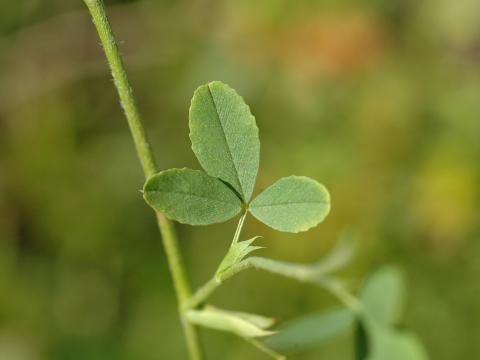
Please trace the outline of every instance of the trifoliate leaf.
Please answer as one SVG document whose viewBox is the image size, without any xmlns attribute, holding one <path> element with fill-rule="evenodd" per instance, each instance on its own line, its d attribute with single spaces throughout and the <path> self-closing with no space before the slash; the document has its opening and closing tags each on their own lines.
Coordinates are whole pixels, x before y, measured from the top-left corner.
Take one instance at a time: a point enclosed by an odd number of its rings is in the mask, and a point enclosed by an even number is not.
<svg viewBox="0 0 480 360">
<path fill-rule="evenodd" d="M 255 120 L 248 107 L 240 96 L 227 85 L 217 81 L 201 86 L 196 90 L 192 99 L 189 118 L 190 136 L 193 150 L 201 165 L 209 175 L 220 178 L 231 185 L 240 195 L 246 203 L 250 200 L 258 170 L 260 145 L 257 126 Z"/>
<path fill-rule="evenodd" d="M 293 320 L 278 328 L 279 332 L 265 339 L 267 345 L 275 350 L 288 353 L 296 353 L 308 350 L 319 346 L 335 337 L 347 332 L 352 328 L 355 320 L 355 314 L 347 309 L 339 309 L 325 312 L 312 314 Z"/>
<path fill-rule="evenodd" d="M 246 257 L 250 253 L 255 250 L 263 248 L 258 246 L 252 246 L 252 244 L 258 237 L 258 236 L 251 239 L 239 242 L 232 245 L 224 258 L 220 264 L 215 276 L 220 279 L 223 272 L 236 265 Z"/>
<path fill-rule="evenodd" d="M 192 323 L 209 328 L 233 333 L 241 337 L 248 338 L 261 337 L 274 334 L 275 333 L 266 329 L 274 323 L 273 319 L 266 318 L 259 315 L 249 314 L 223 310 L 210 306 L 208 306 L 201 310 L 191 310 L 187 311 L 187 319 Z"/>
<path fill-rule="evenodd" d="M 241 201 L 229 187 L 221 181 L 202 172 L 202 171 L 187 169 L 170 169 L 154 175 L 147 180 L 144 187 L 144 197 L 147 203 L 156 210 L 162 212 L 169 218 L 186 224 L 195 225 L 204 225 L 222 222 L 230 219 L 239 213 L 241 209 Z"/>
<path fill-rule="evenodd" d="M 330 197 L 328 192 L 323 185 L 307 177 L 291 176 L 279 180 L 264 191 L 259 196 L 254 199 L 250 205 L 250 211 L 256 218 L 274 229 L 282 231 L 295 233 L 308 230 L 308 229 L 317 225 L 326 217 L 330 209 Z"/>
<path fill-rule="evenodd" d="M 360 296 L 367 322 L 373 321 L 381 325 L 392 325 L 397 322 L 403 309 L 403 305 L 405 289 L 404 279 L 401 272 L 397 269 L 393 267 L 383 267 L 375 272 L 367 281 L 363 288 Z"/>
</svg>

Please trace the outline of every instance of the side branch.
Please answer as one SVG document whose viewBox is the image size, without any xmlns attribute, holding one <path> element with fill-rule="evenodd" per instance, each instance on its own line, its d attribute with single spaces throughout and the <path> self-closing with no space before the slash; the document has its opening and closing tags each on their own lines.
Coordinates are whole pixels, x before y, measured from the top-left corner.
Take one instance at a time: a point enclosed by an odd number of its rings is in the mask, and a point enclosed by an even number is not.
<svg viewBox="0 0 480 360">
<path fill-rule="evenodd" d="M 315 285 L 320 286 L 328 290 L 340 300 L 345 305 L 357 314 L 361 313 L 361 305 L 357 298 L 348 292 L 342 284 L 331 277 L 331 273 L 332 267 L 325 267 L 325 262 L 321 262 L 311 265 L 298 264 L 279 261 L 261 257 L 252 257 L 244 260 L 222 273 L 221 277 L 216 277 L 210 280 L 198 290 L 194 294 L 185 304 L 185 307 L 189 309 L 196 308 L 205 302 L 222 283 L 237 274 L 245 270 L 253 268 L 253 269 L 262 270 L 306 283 L 311 283 Z"/>
</svg>

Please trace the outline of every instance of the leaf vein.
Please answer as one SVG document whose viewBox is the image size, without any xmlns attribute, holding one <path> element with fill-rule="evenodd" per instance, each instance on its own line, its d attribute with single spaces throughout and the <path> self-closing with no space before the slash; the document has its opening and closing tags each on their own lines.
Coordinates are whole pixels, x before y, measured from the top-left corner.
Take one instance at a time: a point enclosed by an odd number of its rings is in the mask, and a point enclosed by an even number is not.
<svg viewBox="0 0 480 360">
<path fill-rule="evenodd" d="M 234 160 L 232 152 L 230 148 L 230 145 L 228 141 L 222 121 L 221 122 L 219 111 L 213 95 L 210 88 L 210 84 L 207 85 L 207 86 L 209 94 L 212 100 L 220 127 L 222 131 L 223 138 L 225 141 L 226 146 L 228 151 L 228 154 L 232 162 L 238 184 L 242 193 L 242 197 L 245 198 L 244 190 L 242 185 L 240 181 L 239 173 Z"/>
<path fill-rule="evenodd" d="M 329 202 L 321 201 L 308 201 L 304 202 L 287 202 L 283 203 L 267 204 L 258 205 L 252 204 L 251 206 L 252 208 L 269 207 L 276 206 L 295 205 L 312 204 L 316 204 L 329 205 Z"/>
<path fill-rule="evenodd" d="M 218 199 L 208 197 L 200 195 L 188 193 L 181 192 L 175 191 L 168 191 L 154 190 L 150 190 L 147 192 L 156 193 L 165 193 L 172 194 L 183 195 L 198 198 L 222 203 L 232 205 L 236 205 L 236 204 Z"/>
</svg>

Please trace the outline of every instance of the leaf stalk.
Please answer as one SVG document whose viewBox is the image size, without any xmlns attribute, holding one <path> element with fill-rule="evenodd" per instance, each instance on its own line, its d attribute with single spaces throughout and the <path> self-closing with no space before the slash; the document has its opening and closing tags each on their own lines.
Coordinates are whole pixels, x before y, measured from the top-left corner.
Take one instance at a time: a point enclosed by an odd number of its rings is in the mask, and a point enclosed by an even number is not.
<svg viewBox="0 0 480 360">
<path fill-rule="evenodd" d="M 248 212 L 246 209 L 240 218 L 240 219 L 235 232 L 232 242 L 231 246 L 235 245 L 238 241 L 244 224 L 244 222 Z"/>
</svg>

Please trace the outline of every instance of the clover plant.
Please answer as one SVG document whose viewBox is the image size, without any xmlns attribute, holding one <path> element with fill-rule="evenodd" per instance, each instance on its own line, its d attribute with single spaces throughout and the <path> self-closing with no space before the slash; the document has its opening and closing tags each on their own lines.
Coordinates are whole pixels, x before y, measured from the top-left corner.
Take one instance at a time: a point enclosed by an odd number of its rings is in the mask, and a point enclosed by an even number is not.
<svg viewBox="0 0 480 360">
<path fill-rule="evenodd" d="M 189 123 L 192 148 L 203 170 L 173 169 L 158 171 L 125 70 L 102 0 L 84 0 L 91 14 L 105 52 L 146 179 L 143 189 L 143 198 L 154 209 L 161 234 L 179 305 L 179 313 L 190 358 L 194 360 L 205 359 L 196 328 L 200 326 L 236 334 L 275 359 L 285 359 L 285 353 L 308 349 L 354 327 L 358 345 L 357 358 L 373 360 L 424 360 L 427 354 L 413 335 L 399 331 L 394 325 L 400 311 L 402 282 L 400 273 L 390 269 L 384 270 L 368 281 L 359 299 L 352 295 L 343 282 L 335 274 L 351 261 L 354 251 L 350 237 L 343 237 L 330 253 L 314 264 L 294 264 L 261 257 L 250 257 L 250 253 L 260 248 L 254 245 L 256 238 L 240 241 L 241 231 L 248 213 L 275 230 L 296 233 L 305 231 L 319 224 L 330 212 L 330 195 L 323 185 L 312 179 L 301 176 L 290 176 L 280 179 L 258 195 L 253 197 L 260 159 L 259 131 L 254 117 L 241 97 L 229 85 L 216 81 L 200 86 L 195 92 L 190 106 Z M 278 327 L 275 320 L 261 315 L 222 309 L 207 303 L 208 298 L 224 281 L 249 268 L 259 269 L 325 288 L 339 299 L 345 308 L 307 316 Z M 190 225 L 208 225 L 226 221 L 240 215 L 231 245 L 209 281 L 193 293 L 185 270 L 174 227 L 171 220 Z"/>
<path fill-rule="evenodd" d="M 241 213 L 245 214 L 250 213 L 259 220 L 277 230 L 295 233 L 307 230 L 321 222 L 330 210 L 330 197 L 324 186 L 307 177 L 292 176 L 280 179 L 251 201 L 259 166 L 260 150 L 259 132 L 254 117 L 241 97 L 227 85 L 217 81 L 200 86 L 195 92 L 191 103 L 189 124 L 192 148 L 205 172 L 188 169 L 172 169 L 159 172 L 148 179 L 144 188 L 144 199 L 156 210 L 162 212 L 170 219 L 190 225 L 206 225 L 226 221 Z"/>
</svg>

